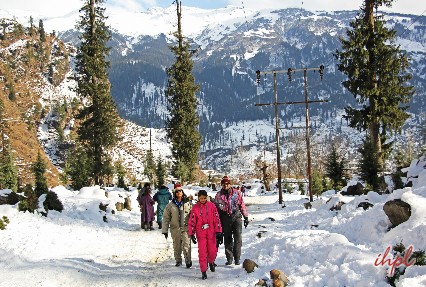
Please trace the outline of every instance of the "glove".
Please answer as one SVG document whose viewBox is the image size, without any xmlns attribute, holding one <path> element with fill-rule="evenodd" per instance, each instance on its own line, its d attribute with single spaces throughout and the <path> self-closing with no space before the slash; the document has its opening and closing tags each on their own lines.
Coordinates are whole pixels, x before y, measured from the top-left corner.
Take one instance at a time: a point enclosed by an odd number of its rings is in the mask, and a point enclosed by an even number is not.
<svg viewBox="0 0 426 287">
<path fill-rule="evenodd" d="M 244 217 L 244 227 L 246 228 L 249 223 L 248 217 Z"/>
<path fill-rule="evenodd" d="M 163 234 L 166 240 L 168 237 L 168 233 L 163 233 Z"/>
<path fill-rule="evenodd" d="M 218 233 L 220 232 L 216 233 L 216 246 L 218 249 L 219 245 L 221 245 L 223 242 L 223 237 L 222 233 Z"/>
<path fill-rule="evenodd" d="M 192 234 L 191 239 L 194 244 L 197 244 L 197 241 L 195 235 L 193 235 Z"/>
</svg>

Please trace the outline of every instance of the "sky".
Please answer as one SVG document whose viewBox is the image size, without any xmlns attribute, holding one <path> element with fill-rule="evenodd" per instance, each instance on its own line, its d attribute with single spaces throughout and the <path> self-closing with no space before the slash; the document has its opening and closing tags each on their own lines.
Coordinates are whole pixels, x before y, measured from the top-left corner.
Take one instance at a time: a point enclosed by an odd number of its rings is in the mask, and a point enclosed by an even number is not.
<svg viewBox="0 0 426 287">
<path fill-rule="evenodd" d="M 250 0 L 182 0 L 183 6 L 197 7 L 207 9 L 223 8 L 229 5 L 240 6 L 249 9 L 275 8 L 279 9 L 292 7 L 301 8 L 308 10 L 358 10 L 363 1 L 359 0 L 355 1 L 339 0 Z M 0 9 L 17 9 L 38 12 L 42 12 L 46 15 L 51 16 L 61 16 L 69 12 L 80 8 L 82 4 L 82 0 L 69 0 L 65 1 L 51 0 L 40 0 L 36 1 L 22 0 L 0 0 Z M 127 10 L 142 11 L 152 7 L 169 7 L 173 2 L 172 0 L 107 0 L 105 3 L 121 7 Z M 419 15 L 425 12 L 426 8 L 426 1 L 412 0 L 394 0 L 393 8 L 389 11 Z M 387 8 L 382 8 L 388 10 Z"/>
<path fill-rule="evenodd" d="M 0 287 L 15 287 L 40 286 L 44 287 L 151 286 L 196 286 L 239 287 L 254 286 L 261 278 L 270 284 L 269 272 L 273 269 L 281 270 L 289 279 L 292 287 L 342 286 L 389 287 L 384 278 L 391 273 L 391 265 L 397 258 L 402 259 L 403 255 L 386 254 L 386 250 L 402 241 L 407 250 L 411 246 L 413 251 L 426 250 L 426 157 L 418 163 L 414 161 L 408 170 L 408 176 L 418 176 L 413 186 L 382 195 L 373 192 L 360 196 L 345 196 L 329 191 L 314 200 L 311 209 L 304 209 L 307 197 L 296 190 L 291 194 L 283 193 L 283 205 L 279 204 L 277 191 L 263 193 L 259 184 L 249 183 L 251 196 L 244 197 L 249 215 L 249 224 L 242 234 L 243 239 L 241 261 L 252 259 L 258 266 L 252 273 L 248 273 L 239 265 L 225 266 L 226 259 L 223 244 L 218 249 L 216 272 L 207 271 L 208 280 L 202 281 L 199 267 L 197 245 L 191 245 L 193 267 L 189 268 L 175 266 L 171 236 L 166 240 L 154 222 L 154 231 L 145 231 L 140 229 L 140 213 L 136 199 L 138 191 L 134 188 L 129 191 L 113 187 L 102 189 L 98 186 L 86 187 L 76 191 L 60 186 L 52 188 L 64 206 L 63 212 L 49 211 L 46 218 L 37 213 L 19 212 L 17 205 L 0 205 L 0 218 L 7 217 L 8 221 L 4 230 L 0 230 L 0 268 L 6 276 L 1 276 Z M 383 210 L 385 202 L 399 198 L 411 205 L 411 217 L 405 222 L 390 229 L 390 222 Z M 397 262 L 401 269 L 406 268 L 396 287 L 415 287 L 426 286 L 426 267 L 411 265 L 408 259 L 406 263 Z M 124 201 L 125 196 L 131 199 L 131 210 L 117 211 L 115 203 Z M 195 195 L 200 186 L 184 186 L 184 192 L 188 195 Z M 345 202 L 340 211 L 329 210 L 340 201 Z M 374 205 L 366 210 L 357 206 L 362 202 L 368 202 Z M 108 205 L 106 211 L 99 211 L 100 202 Z M 0 195 L 8 194 L 11 190 L 0 190 Z M 39 207 L 45 198 L 43 194 L 39 199 Z M 212 197 L 215 192 L 205 188 Z"/>
</svg>

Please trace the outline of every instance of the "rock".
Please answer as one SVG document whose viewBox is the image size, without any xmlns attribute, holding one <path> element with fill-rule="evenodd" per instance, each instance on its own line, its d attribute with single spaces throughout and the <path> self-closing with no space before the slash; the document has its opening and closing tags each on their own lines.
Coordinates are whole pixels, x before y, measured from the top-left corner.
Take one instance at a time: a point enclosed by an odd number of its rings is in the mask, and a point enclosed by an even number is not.
<svg viewBox="0 0 426 287">
<path fill-rule="evenodd" d="M 365 210 L 367 210 L 369 208 L 375 206 L 369 202 L 362 202 L 356 207 L 361 207 Z"/>
<path fill-rule="evenodd" d="M 352 186 L 348 186 L 346 191 L 340 193 L 343 195 L 348 195 L 352 196 L 357 195 L 363 195 L 364 193 L 364 186 L 360 183 L 358 182 L 357 184 Z"/>
<path fill-rule="evenodd" d="M 345 203 L 346 202 L 339 201 L 337 204 L 330 208 L 330 211 L 339 210 L 341 210 L 341 208 Z"/>
<path fill-rule="evenodd" d="M 281 271 L 277 269 L 274 269 L 270 271 L 270 276 L 273 282 L 272 286 L 277 287 L 284 287 L 288 285 L 289 281 L 288 277 Z"/>
<path fill-rule="evenodd" d="M 99 209 L 105 212 L 106 212 L 107 206 L 110 204 L 105 204 L 101 202 L 99 205 Z"/>
<path fill-rule="evenodd" d="M 267 282 L 263 279 L 259 279 L 259 281 L 254 285 L 257 286 L 267 286 Z"/>
<path fill-rule="evenodd" d="M 130 211 L 131 211 L 131 202 L 130 197 L 126 197 L 124 203 L 124 208 Z"/>
<path fill-rule="evenodd" d="M 257 263 L 256 263 L 253 261 L 249 259 L 245 259 L 242 266 L 243 266 L 243 267 L 246 271 L 248 273 L 252 273 L 254 271 L 255 267 L 258 267 Z"/>
<path fill-rule="evenodd" d="M 124 204 L 120 202 L 117 202 L 115 205 L 117 211 L 122 211 L 124 208 Z"/>
<path fill-rule="evenodd" d="M 397 226 L 402 223 L 406 221 L 410 218 L 411 214 L 411 206 L 407 203 L 398 199 L 386 202 L 383 208 L 384 211 L 393 225 L 393 226 Z"/>
</svg>

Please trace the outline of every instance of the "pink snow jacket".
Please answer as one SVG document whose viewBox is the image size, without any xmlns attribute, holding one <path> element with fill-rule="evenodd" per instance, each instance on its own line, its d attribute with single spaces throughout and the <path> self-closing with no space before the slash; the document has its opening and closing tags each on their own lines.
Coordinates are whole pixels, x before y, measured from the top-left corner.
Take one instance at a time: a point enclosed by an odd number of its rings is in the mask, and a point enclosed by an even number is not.
<svg viewBox="0 0 426 287">
<path fill-rule="evenodd" d="M 228 195 L 225 190 L 220 190 L 216 195 L 214 201 L 216 205 L 219 212 L 227 214 L 231 216 L 236 214 L 239 210 L 244 217 L 248 217 L 248 213 L 244 202 L 241 193 L 236 189 L 230 188 Z"/>
<path fill-rule="evenodd" d="M 206 203 L 202 205 L 199 201 L 194 205 L 191 211 L 188 223 L 188 235 L 191 236 L 196 234 L 198 239 L 200 235 L 206 233 L 213 233 L 214 235 L 222 232 L 222 228 L 218 212 L 216 206 L 211 201 L 206 201 Z M 203 230 L 202 226 L 205 224 L 208 224 L 208 228 Z"/>
</svg>

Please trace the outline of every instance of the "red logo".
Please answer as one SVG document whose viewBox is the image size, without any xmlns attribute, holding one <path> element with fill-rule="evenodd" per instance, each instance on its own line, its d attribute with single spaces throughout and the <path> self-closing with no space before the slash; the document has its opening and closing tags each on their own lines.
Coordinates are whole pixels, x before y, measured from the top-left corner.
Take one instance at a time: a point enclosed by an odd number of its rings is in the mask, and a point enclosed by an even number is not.
<svg viewBox="0 0 426 287">
<path fill-rule="evenodd" d="M 416 260 L 415 258 L 408 262 L 408 258 L 409 259 L 413 249 L 413 248 L 410 244 L 410 246 L 406 251 L 403 257 L 396 255 L 395 258 L 387 258 L 389 253 L 391 249 L 391 246 L 388 246 L 382 256 L 381 252 L 375 261 L 374 265 L 377 266 L 383 266 L 387 265 L 387 266 L 391 267 L 390 274 L 388 275 L 392 276 L 395 270 L 395 268 L 397 268 L 402 265 L 405 265 L 406 267 L 410 266 L 414 264 Z"/>
</svg>

